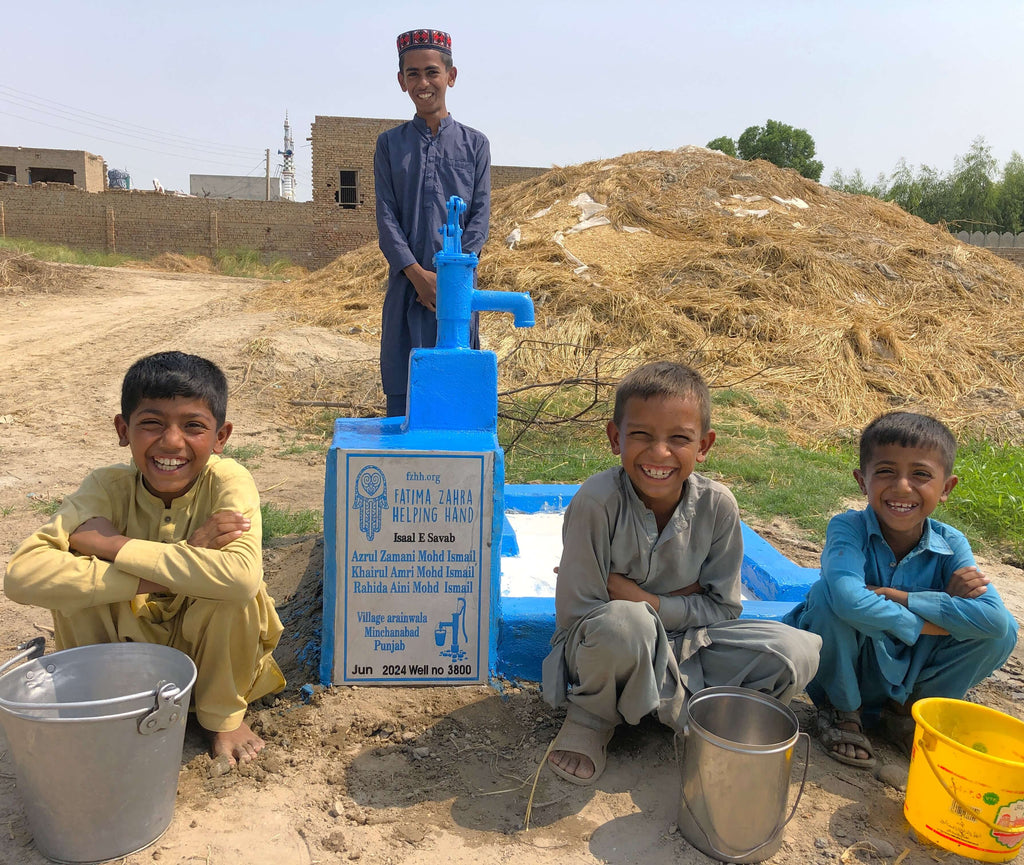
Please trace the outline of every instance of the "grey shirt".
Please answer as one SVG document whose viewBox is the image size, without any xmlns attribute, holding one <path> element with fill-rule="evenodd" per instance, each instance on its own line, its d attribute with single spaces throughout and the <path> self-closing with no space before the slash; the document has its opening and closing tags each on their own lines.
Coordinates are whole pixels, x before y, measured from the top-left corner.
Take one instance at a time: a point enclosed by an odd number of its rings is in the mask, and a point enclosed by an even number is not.
<svg viewBox="0 0 1024 865">
<path fill-rule="evenodd" d="M 621 573 L 649 592 L 660 596 L 659 617 L 669 635 L 739 617 L 741 611 L 741 569 L 743 550 L 739 510 L 733 495 L 724 485 L 695 473 L 687 479 L 681 501 L 663 531 L 659 535 L 654 514 L 642 504 L 621 465 L 589 478 L 575 495 L 565 513 L 563 525 L 563 549 L 556 586 L 556 632 L 551 644 L 563 642 L 569 629 L 609 600 L 607 585 L 609 573 Z M 699 582 L 705 592 L 682 597 L 668 594 Z"/>
</svg>

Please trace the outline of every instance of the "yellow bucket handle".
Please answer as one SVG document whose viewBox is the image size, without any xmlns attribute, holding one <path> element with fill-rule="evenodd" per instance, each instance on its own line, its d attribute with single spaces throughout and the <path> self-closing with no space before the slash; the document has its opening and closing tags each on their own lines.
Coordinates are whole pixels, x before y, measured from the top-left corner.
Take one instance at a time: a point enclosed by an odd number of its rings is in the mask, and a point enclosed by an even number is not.
<svg viewBox="0 0 1024 865">
<path fill-rule="evenodd" d="M 929 751 L 925 746 L 923 737 L 917 740 L 918 750 L 924 754 L 930 768 L 947 795 L 968 815 L 973 819 L 981 823 L 997 834 L 1013 836 L 1018 835 L 1024 835 L 1024 827 L 1018 828 L 1004 827 L 988 821 L 976 813 L 973 807 L 962 800 L 955 790 L 950 787 L 942 777 Z"/>
</svg>

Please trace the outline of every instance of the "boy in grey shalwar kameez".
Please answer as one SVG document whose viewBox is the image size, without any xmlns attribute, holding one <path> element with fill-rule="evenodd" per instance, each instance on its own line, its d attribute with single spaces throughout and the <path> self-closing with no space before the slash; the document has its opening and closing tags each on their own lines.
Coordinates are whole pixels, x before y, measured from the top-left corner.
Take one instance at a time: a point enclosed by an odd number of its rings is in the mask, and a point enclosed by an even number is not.
<svg viewBox="0 0 1024 865">
<path fill-rule="evenodd" d="M 563 550 L 556 587 L 557 628 L 544 666 L 543 694 L 553 706 L 569 702 L 565 720 L 548 759 L 553 771 L 576 784 L 592 784 L 604 770 L 606 747 L 618 723 L 635 724 L 652 712 L 668 726 L 681 731 L 686 696 L 707 686 L 730 685 L 757 689 L 786 702 L 801 691 L 816 671 L 821 640 L 815 635 L 771 621 L 740 620 L 741 523 L 735 499 L 724 485 L 693 473 L 694 465 L 705 460 L 716 436 L 710 425 L 710 396 L 698 372 L 677 363 L 659 362 L 642 367 L 623 379 L 617 390 L 614 417 L 607 429 L 613 452 L 621 457 L 622 465 L 593 476 L 584 483 L 566 511 L 563 527 Z"/>
</svg>

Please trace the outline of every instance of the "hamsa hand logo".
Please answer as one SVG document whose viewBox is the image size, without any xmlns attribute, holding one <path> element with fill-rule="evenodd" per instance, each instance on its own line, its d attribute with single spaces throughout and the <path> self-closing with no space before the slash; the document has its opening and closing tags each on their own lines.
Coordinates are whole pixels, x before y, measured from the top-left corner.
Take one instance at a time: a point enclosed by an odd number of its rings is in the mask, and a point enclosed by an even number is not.
<svg viewBox="0 0 1024 865">
<path fill-rule="evenodd" d="M 366 537 L 368 541 L 372 541 L 381 528 L 381 515 L 387 505 L 387 492 L 386 479 L 382 471 L 376 465 L 368 465 L 361 469 L 356 478 L 352 508 L 359 511 L 359 527 Z"/>
</svg>

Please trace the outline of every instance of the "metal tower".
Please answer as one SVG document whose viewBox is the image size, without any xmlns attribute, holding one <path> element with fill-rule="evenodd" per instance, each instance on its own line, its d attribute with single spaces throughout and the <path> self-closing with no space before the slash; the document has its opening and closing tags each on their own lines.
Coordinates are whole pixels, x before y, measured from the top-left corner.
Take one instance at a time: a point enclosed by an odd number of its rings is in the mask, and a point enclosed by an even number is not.
<svg viewBox="0 0 1024 865">
<path fill-rule="evenodd" d="M 294 144 L 287 113 L 284 122 L 284 149 L 277 152 L 284 157 L 281 175 L 281 190 L 282 200 L 295 201 L 295 187 Z"/>
</svg>

